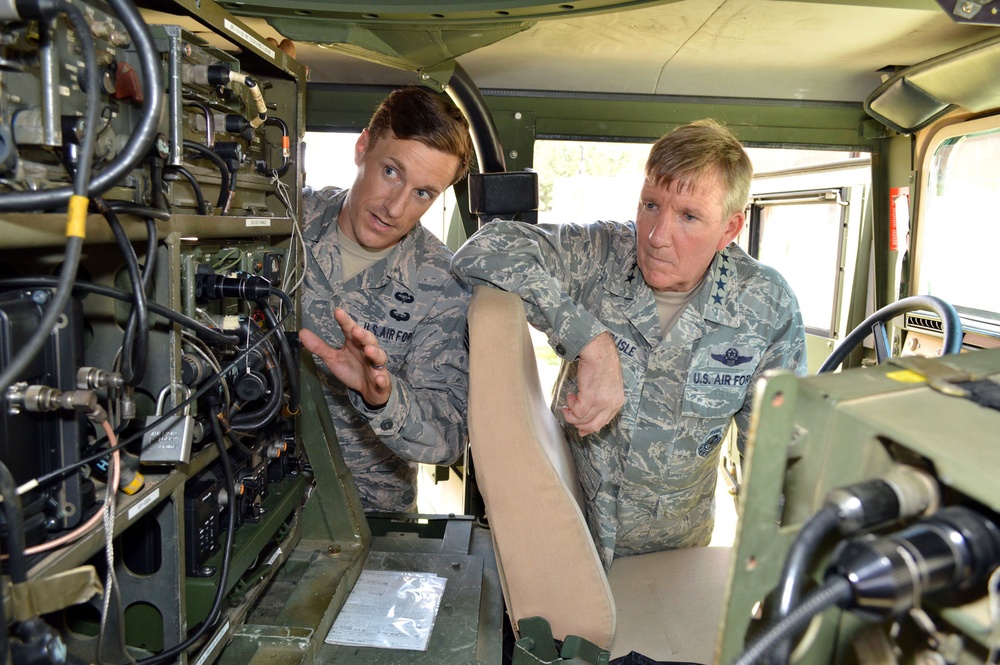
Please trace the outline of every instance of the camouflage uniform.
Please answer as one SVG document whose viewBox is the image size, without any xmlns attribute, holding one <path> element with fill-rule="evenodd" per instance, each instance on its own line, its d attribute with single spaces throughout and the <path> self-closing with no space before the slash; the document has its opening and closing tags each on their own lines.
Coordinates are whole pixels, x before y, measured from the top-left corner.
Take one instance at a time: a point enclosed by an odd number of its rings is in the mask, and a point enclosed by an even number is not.
<svg viewBox="0 0 1000 665">
<path fill-rule="evenodd" d="M 474 235 L 453 259 L 452 271 L 471 284 L 488 283 L 523 296 L 530 323 L 548 335 L 551 345 L 564 360 L 552 410 L 564 425 L 586 499 L 587 520 L 606 568 L 615 556 L 708 544 L 714 527 L 714 500 L 720 444 L 734 416 L 742 443 L 749 426 L 752 385 L 765 369 L 786 368 L 805 373 L 804 330 L 796 299 L 782 276 L 755 261 L 733 243 L 717 254 L 709 269 L 711 280 L 705 280 L 666 338 L 662 336 L 657 307 L 637 264 L 635 223 L 598 222 L 590 225 L 531 225 L 494 221 Z M 577 363 L 572 362 L 590 340 L 605 330 L 613 335 L 622 363 L 625 403 L 620 415 L 600 432 L 581 438 L 575 428 L 566 426 L 559 408 L 577 388 Z"/>
<path fill-rule="evenodd" d="M 449 271 L 450 251 L 420 224 L 400 240 L 391 253 L 344 284 L 341 278 L 341 257 L 337 239 L 337 217 L 347 191 L 329 188 L 305 194 L 303 235 L 307 249 L 305 288 L 302 297 L 303 325 L 337 348 L 345 341 L 332 312 L 339 306 L 364 327 L 373 332 L 388 356 L 387 368 L 392 375 L 392 392 L 383 409 L 368 409 L 360 395 L 337 381 L 317 358 L 325 395 L 345 460 L 352 473 L 363 503 L 367 510 L 413 511 L 416 505 L 416 462 L 450 464 L 462 453 L 467 434 L 466 413 L 468 382 L 467 325 L 468 290 L 454 280 Z"/>
</svg>

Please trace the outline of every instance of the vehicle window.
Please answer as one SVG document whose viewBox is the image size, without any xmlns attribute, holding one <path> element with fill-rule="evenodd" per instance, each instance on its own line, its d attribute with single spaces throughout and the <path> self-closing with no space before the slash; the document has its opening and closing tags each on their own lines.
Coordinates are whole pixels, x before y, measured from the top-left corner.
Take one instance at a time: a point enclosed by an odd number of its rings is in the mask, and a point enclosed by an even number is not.
<svg viewBox="0 0 1000 665">
<path fill-rule="evenodd" d="M 840 267 L 842 230 L 846 208 L 839 191 L 828 191 L 801 198 L 757 199 L 759 226 L 756 257 L 763 263 L 776 268 L 789 283 L 798 300 L 805 327 L 809 332 L 830 338 L 834 329 Z"/>
<path fill-rule="evenodd" d="M 305 185 L 317 189 L 328 186 L 347 188 L 353 183 L 356 172 L 356 166 L 353 159 L 353 150 L 360 132 L 311 131 L 305 133 L 306 148 L 304 153 Z M 445 243 L 447 231 L 456 202 L 453 188 L 449 187 L 434 203 L 421 219 L 422 225 Z"/>
<path fill-rule="evenodd" d="M 993 276 L 996 246 L 1000 240 L 1000 227 L 993 218 L 1000 205 L 1000 185 L 991 166 L 1000 158 L 1000 129 L 996 117 L 950 127 L 939 137 L 937 146 L 930 151 L 925 169 L 927 183 L 919 225 L 919 244 L 916 252 L 915 293 L 938 296 L 954 305 L 966 323 L 994 328 L 1000 327 L 1000 292 L 995 288 Z M 994 127 L 981 129 L 986 124 Z"/>
<path fill-rule="evenodd" d="M 538 173 L 539 185 L 539 223 L 587 223 L 599 220 L 624 221 L 634 219 L 640 191 L 645 161 L 650 149 L 649 143 L 622 143 L 550 140 L 535 141 L 534 168 Z"/>
</svg>

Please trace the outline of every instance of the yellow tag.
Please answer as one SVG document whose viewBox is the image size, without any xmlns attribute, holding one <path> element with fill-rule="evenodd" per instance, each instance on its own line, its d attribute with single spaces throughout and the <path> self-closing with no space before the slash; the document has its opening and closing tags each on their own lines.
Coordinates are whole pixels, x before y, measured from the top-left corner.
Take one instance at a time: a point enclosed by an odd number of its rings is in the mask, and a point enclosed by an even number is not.
<svg viewBox="0 0 1000 665">
<path fill-rule="evenodd" d="M 66 233 L 66 237 L 74 237 L 85 238 L 85 233 L 86 221 L 89 203 L 89 199 L 84 196 L 72 195 L 69 200 Z"/>
<path fill-rule="evenodd" d="M 903 383 L 925 383 L 927 378 L 917 373 L 907 369 L 904 369 L 886 373 L 886 377 L 892 380 Z"/>
</svg>

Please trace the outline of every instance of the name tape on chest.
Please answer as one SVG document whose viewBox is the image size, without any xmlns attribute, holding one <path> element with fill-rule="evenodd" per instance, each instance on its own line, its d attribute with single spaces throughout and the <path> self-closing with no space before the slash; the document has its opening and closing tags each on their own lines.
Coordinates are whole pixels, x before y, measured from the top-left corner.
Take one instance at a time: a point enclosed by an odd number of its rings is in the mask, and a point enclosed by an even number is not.
<svg viewBox="0 0 1000 665">
<path fill-rule="evenodd" d="M 368 322 L 361 323 L 365 329 L 372 332 L 379 341 L 403 343 L 408 342 L 412 335 L 412 331 L 398 329 L 383 324 Z"/>
<path fill-rule="evenodd" d="M 688 384 L 700 386 L 743 387 L 748 385 L 752 379 L 758 363 L 758 357 L 754 351 L 733 346 L 713 347 L 708 350 L 707 357 L 702 358 L 693 366 L 688 375 Z"/>
</svg>

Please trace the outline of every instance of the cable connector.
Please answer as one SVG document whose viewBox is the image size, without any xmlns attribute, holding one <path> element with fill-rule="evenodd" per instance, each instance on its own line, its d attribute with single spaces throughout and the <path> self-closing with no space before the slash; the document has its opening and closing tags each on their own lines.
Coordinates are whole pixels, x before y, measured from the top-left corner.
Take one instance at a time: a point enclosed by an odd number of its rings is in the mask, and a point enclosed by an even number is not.
<svg viewBox="0 0 1000 665">
<path fill-rule="evenodd" d="M 99 407 L 96 394 L 89 390 L 76 390 L 63 392 L 51 387 L 42 385 L 30 385 L 25 382 L 19 382 L 10 386 L 7 391 L 8 412 L 15 415 L 20 413 L 22 409 L 29 412 L 50 412 L 62 409 L 81 411 L 89 415 L 97 412 Z"/>
<path fill-rule="evenodd" d="M 226 85 L 231 81 L 230 77 L 232 70 L 231 65 L 222 63 L 208 65 L 182 65 L 182 82 L 190 84 L 221 86 Z"/>
<path fill-rule="evenodd" d="M 1000 564 L 1000 529 L 987 517 L 962 506 L 953 505 L 898 532 L 879 537 L 870 534 L 841 543 L 833 553 L 827 576 L 837 575 L 846 578 L 851 584 L 853 595 L 849 607 L 875 620 L 899 614 L 918 604 L 921 598 L 929 594 L 953 594 L 954 599 L 942 603 L 948 605 L 971 600 L 970 594 L 985 594 L 988 577 Z"/>
<path fill-rule="evenodd" d="M 909 465 L 898 465 L 883 477 L 864 481 L 830 491 L 826 498 L 826 503 L 837 511 L 839 532 L 846 535 L 931 512 L 936 509 L 939 502 L 939 493 L 936 481 L 930 474 Z"/>
<path fill-rule="evenodd" d="M 221 275 L 214 273 L 198 273 L 195 277 L 195 292 L 196 298 L 210 300 L 217 300 L 225 298 L 235 298 L 253 302 L 265 301 L 270 295 L 271 285 L 267 280 L 259 276 L 240 274 L 233 276 Z"/>
<path fill-rule="evenodd" d="M 121 374 L 94 367 L 80 367 L 77 372 L 77 387 L 80 389 L 102 390 L 107 389 L 120 390 L 125 387 L 125 382 Z"/>
</svg>

